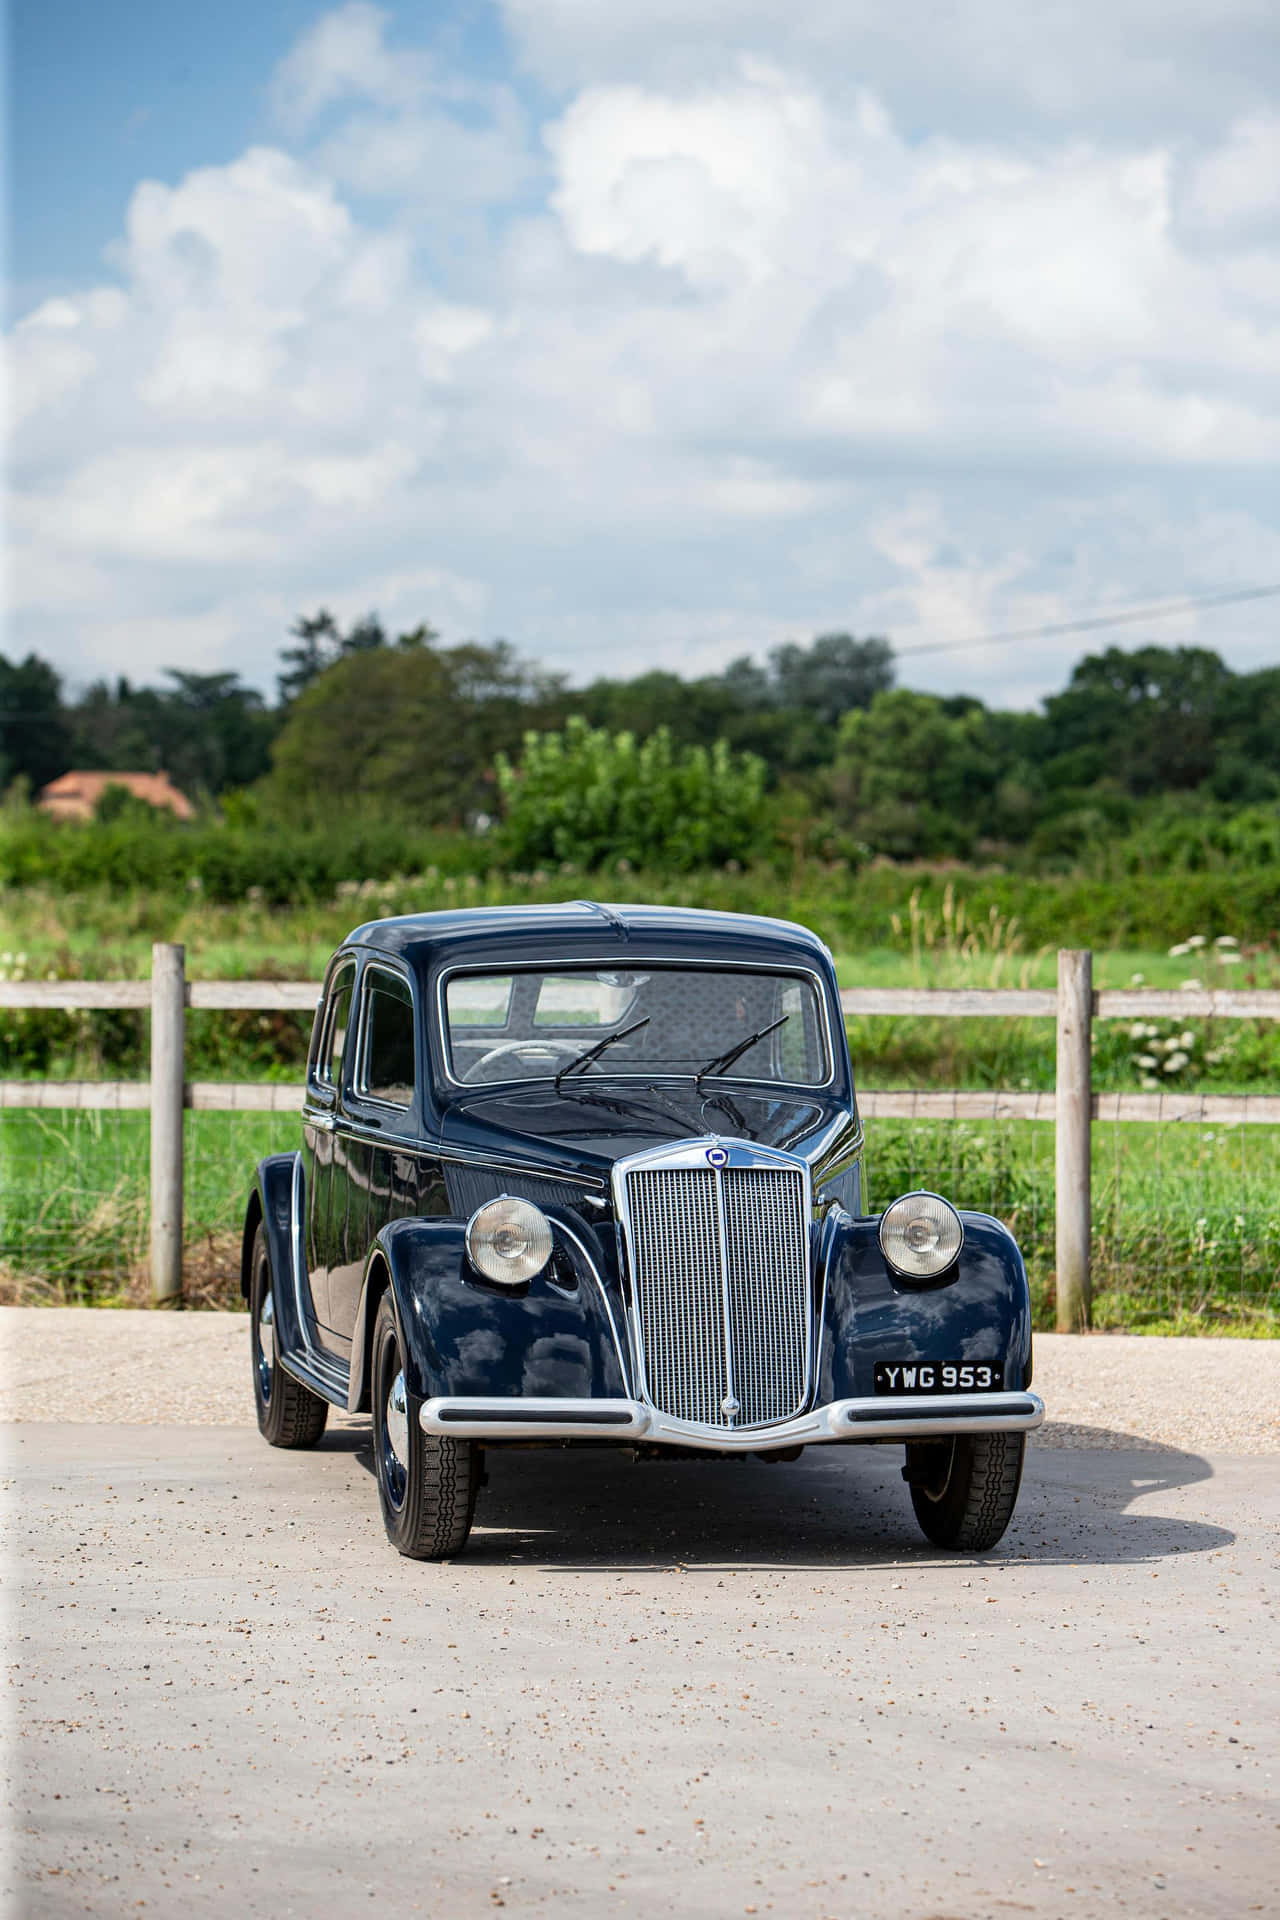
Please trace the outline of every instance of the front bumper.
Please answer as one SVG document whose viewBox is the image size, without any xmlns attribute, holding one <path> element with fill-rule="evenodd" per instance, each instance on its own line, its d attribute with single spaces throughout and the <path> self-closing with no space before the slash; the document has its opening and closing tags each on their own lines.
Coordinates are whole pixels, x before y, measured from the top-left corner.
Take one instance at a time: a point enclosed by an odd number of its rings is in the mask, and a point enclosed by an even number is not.
<svg viewBox="0 0 1280 1920">
<path fill-rule="evenodd" d="M 592 1439 L 689 1447 L 720 1453 L 761 1452 L 798 1445 L 915 1439 L 978 1432 L 1030 1431 L 1042 1425 L 1045 1407 L 1036 1394 L 1002 1392 L 956 1396 L 875 1397 L 835 1401 L 775 1425 L 738 1429 L 720 1429 L 677 1421 L 639 1402 L 626 1399 L 589 1399 L 442 1397 L 423 1402 L 419 1417 L 423 1430 L 432 1433 L 491 1440 Z"/>
</svg>

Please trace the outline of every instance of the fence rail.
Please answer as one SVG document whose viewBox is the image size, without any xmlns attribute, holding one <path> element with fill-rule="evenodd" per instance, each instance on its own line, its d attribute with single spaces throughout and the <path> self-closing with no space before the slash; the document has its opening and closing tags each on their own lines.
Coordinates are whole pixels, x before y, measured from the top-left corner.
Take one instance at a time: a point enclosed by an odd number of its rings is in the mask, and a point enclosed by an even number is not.
<svg viewBox="0 0 1280 1920">
<path fill-rule="evenodd" d="M 1280 1020 L 1280 990 L 1092 990 L 1089 953 L 1063 951 L 1059 956 L 1059 989 L 845 989 L 840 996 L 845 1015 L 862 1017 L 1051 1018 L 1057 1022 L 1057 1091 L 995 1089 L 868 1091 L 859 1094 L 860 1111 L 867 1118 L 1016 1120 L 1050 1123 L 1055 1127 L 1059 1324 L 1065 1331 L 1087 1326 L 1089 1313 L 1090 1131 L 1093 1121 L 1280 1126 L 1280 1096 L 1094 1092 L 1090 1086 L 1092 1021 L 1167 1018 Z M 140 1081 L 62 1081 L 0 1080 L 0 1110 L 151 1111 L 152 1297 L 167 1302 L 180 1296 L 182 1267 L 182 1112 L 287 1113 L 300 1111 L 303 1091 L 296 1083 L 186 1082 L 183 1073 L 184 1010 L 313 1011 L 322 983 L 265 980 L 187 981 L 182 947 L 156 943 L 151 981 L 0 981 L 0 1009 L 82 1011 L 133 1009 L 152 1013 L 151 1078 Z"/>
</svg>

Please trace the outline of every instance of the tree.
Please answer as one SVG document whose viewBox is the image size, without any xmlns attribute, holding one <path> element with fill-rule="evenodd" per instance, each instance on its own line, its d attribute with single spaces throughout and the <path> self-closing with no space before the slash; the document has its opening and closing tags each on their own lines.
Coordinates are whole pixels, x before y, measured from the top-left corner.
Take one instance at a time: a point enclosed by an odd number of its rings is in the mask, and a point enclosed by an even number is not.
<svg viewBox="0 0 1280 1920">
<path fill-rule="evenodd" d="M 493 806 L 491 767 L 499 749 L 515 747 L 528 724 L 544 720 L 558 684 L 524 664 L 506 643 L 435 649 L 425 628 L 393 646 L 347 650 L 296 697 L 274 747 L 270 791 L 278 803 L 295 813 L 309 814 L 343 796 L 425 824 L 458 823 L 472 810 Z"/>
<path fill-rule="evenodd" d="M 1129 652 L 1116 648 L 1085 658 L 1074 668 L 1067 689 L 1045 701 L 1051 758 L 1076 755 L 1072 770 L 1095 779 L 1110 776 L 1137 796 L 1197 787 L 1212 774 L 1217 756 L 1216 725 L 1232 676 L 1220 657 L 1207 649 L 1150 647 Z M 1052 763 L 1046 777 L 1053 779 Z"/>
<path fill-rule="evenodd" d="M 807 649 L 789 642 L 770 653 L 775 706 L 803 709 L 828 726 L 835 726 L 847 710 L 868 708 L 876 695 L 892 688 L 895 676 L 892 648 L 887 640 L 880 638 L 857 639 L 846 633 L 830 633 L 818 636 Z"/>
<path fill-rule="evenodd" d="M 338 627 L 333 615 L 322 607 L 315 616 L 300 616 L 290 630 L 298 645 L 280 649 L 279 656 L 287 669 L 276 677 L 281 706 L 290 704 L 339 657 L 341 645 Z"/>
<path fill-rule="evenodd" d="M 269 766 L 269 746 L 277 724 L 257 691 L 243 684 L 235 673 L 198 674 L 184 669 L 168 669 L 165 676 L 174 684 L 167 688 L 135 687 L 123 676 L 112 687 L 105 681 L 94 682 L 67 713 L 73 730 L 73 757 L 79 765 L 107 770 L 148 771 L 164 768 L 184 792 L 215 794 L 259 779 Z"/>
<path fill-rule="evenodd" d="M 71 738 L 62 706 L 60 677 L 52 666 L 30 652 L 24 660 L 12 665 L 0 654 L 0 792 L 22 776 L 37 790 L 70 768 Z"/>
<path fill-rule="evenodd" d="M 313 616 L 300 616 L 290 631 L 299 644 L 278 651 L 287 670 L 277 677 L 280 705 L 288 706 L 333 664 L 351 655 L 376 652 L 389 646 L 388 636 L 376 612 L 366 614 L 343 633 L 333 615 L 323 607 Z M 400 635 L 395 644 L 402 650 L 428 646 L 439 636 L 424 622 L 415 629 Z"/>
<path fill-rule="evenodd" d="M 992 819 L 994 801 L 1004 771 L 988 730 L 986 712 L 978 703 L 962 702 L 962 712 L 948 712 L 948 703 L 933 696 L 902 689 L 876 694 L 868 710 L 851 709 L 841 722 L 832 786 L 839 822 L 874 849 L 896 858 L 915 858 L 933 854 L 968 855 Z"/>
</svg>

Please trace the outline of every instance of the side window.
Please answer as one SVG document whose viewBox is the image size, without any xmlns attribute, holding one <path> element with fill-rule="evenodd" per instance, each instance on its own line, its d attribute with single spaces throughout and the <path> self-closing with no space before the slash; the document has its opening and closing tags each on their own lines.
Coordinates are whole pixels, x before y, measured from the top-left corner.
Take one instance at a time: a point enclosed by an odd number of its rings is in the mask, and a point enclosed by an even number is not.
<svg viewBox="0 0 1280 1920">
<path fill-rule="evenodd" d="M 315 1078 L 323 1085 L 335 1087 L 341 1086 L 343 1065 L 345 1059 L 355 977 L 355 962 L 351 961 L 343 965 L 334 976 L 327 999 L 314 1070 Z"/>
<path fill-rule="evenodd" d="M 412 1103 L 415 1081 L 415 1055 L 413 1001 L 408 983 L 397 975 L 371 968 L 366 976 L 363 1053 L 360 1090 L 367 1098 L 405 1108 Z"/>
</svg>

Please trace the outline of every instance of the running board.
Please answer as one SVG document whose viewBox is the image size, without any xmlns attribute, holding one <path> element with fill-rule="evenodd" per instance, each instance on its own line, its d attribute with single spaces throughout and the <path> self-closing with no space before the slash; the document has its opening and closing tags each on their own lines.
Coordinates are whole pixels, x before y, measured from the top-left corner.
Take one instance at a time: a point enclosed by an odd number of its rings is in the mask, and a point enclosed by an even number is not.
<svg viewBox="0 0 1280 1920">
<path fill-rule="evenodd" d="M 293 1351 L 280 1354 L 280 1363 L 284 1370 L 302 1384 L 345 1412 L 348 1408 L 349 1382 L 349 1368 L 337 1359 L 319 1352 L 314 1352 L 303 1355 Z"/>
</svg>

